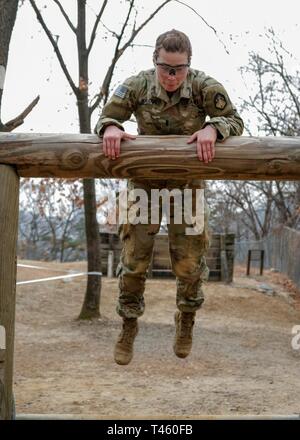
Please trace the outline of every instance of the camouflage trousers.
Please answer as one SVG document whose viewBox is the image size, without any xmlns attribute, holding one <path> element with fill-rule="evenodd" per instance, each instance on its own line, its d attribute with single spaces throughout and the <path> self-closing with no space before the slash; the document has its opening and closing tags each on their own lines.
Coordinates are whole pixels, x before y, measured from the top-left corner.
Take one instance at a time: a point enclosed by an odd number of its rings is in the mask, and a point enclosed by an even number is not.
<svg viewBox="0 0 300 440">
<path fill-rule="evenodd" d="M 168 229 L 169 249 L 172 270 L 176 277 L 176 303 L 179 310 L 186 312 L 194 312 L 200 308 L 204 300 L 204 295 L 201 287 L 203 281 L 208 279 L 209 270 L 206 264 L 205 255 L 210 245 L 208 225 L 209 210 L 205 202 L 204 219 L 204 228 L 202 233 L 195 235 L 186 235 L 186 227 L 191 226 L 185 223 L 184 216 L 181 224 L 174 224 L 174 201 L 171 197 L 170 204 L 170 220 L 167 225 Z M 152 257 L 155 236 L 159 231 L 162 218 L 162 207 L 160 202 L 160 208 L 159 222 L 151 225 L 150 216 L 148 224 L 137 224 L 125 223 L 120 225 L 119 233 L 122 244 L 121 258 L 117 268 L 117 275 L 119 279 L 119 295 L 117 307 L 117 312 L 121 317 L 132 318 L 140 317 L 143 313 L 145 308 L 144 295 L 146 276 Z M 149 204 L 151 197 L 151 189 L 160 189 L 165 188 L 169 189 L 178 188 L 182 191 L 185 187 L 193 190 L 193 205 L 196 197 L 196 189 L 204 188 L 204 181 L 192 180 L 188 182 L 170 180 L 156 181 L 147 180 L 142 182 L 129 180 L 127 186 L 127 190 L 142 189 L 146 191 L 149 197 Z"/>
</svg>

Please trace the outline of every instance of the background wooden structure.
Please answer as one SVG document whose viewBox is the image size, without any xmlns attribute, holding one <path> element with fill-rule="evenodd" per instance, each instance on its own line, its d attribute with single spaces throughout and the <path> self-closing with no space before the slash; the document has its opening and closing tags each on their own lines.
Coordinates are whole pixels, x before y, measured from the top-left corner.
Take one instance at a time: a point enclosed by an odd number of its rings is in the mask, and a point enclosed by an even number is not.
<svg viewBox="0 0 300 440">
<path fill-rule="evenodd" d="M 248 252 L 251 249 L 264 250 L 264 267 L 267 269 L 272 269 L 285 274 L 294 282 L 296 286 L 300 289 L 300 231 L 284 226 L 279 226 L 279 227 L 271 231 L 270 234 L 260 241 L 245 241 L 235 242 L 235 258 L 238 263 L 243 264 L 246 268 Z M 250 266 L 254 268 L 254 274 L 259 272 L 259 261 L 252 261 Z"/>
<path fill-rule="evenodd" d="M 234 258 L 234 234 L 212 234 L 211 239 L 211 245 L 206 257 L 207 264 L 210 270 L 209 281 L 218 281 L 231 282 L 233 278 Z M 149 277 L 175 277 L 172 273 L 169 254 L 169 245 L 167 233 L 158 233 L 155 239 L 152 262 L 149 272 Z M 115 233 L 101 232 L 101 254 L 102 274 L 108 275 L 108 255 L 111 250 L 113 253 L 113 266 L 112 270 L 115 277 L 117 265 L 118 265 L 121 251 L 121 243 L 117 234 Z M 226 271 L 224 267 L 226 265 Z"/>
</svg>

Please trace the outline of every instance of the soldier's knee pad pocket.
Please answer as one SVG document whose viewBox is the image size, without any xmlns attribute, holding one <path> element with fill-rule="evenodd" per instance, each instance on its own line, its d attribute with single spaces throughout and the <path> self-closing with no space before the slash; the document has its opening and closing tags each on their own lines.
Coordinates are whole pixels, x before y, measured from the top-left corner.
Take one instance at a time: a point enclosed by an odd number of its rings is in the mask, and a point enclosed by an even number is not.
<svg viewBox="0 0 300 440">
<path fill-rule="evenodd" d="M 151 228 L 149 228 L 149 225 L 141 225 L 143 224 L 132 225 L 131 223 L 122 225 L 120 233 L 120 237 L 122 241 L 123 245 L 123 251 L 128 255 L 132 256 L 136 260 L 147 260 L 151 258 L 154 240 L 153 234 L 151 232 Z"/>
</svg>

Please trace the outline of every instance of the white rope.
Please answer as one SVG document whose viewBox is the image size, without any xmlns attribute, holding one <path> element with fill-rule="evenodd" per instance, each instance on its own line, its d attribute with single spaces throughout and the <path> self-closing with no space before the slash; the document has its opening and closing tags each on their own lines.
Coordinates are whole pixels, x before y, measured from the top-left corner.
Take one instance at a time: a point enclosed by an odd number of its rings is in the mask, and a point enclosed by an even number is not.
<svg viewBox="0 0 300 440">
<path fill-rule="evenodd" d="M 17 285 L 21 285 L 34 283 L 43 282 L 54 280 L 63 279 L 81 276 L 88 275 L 95 275 L 102 276 L 102 273 L 100 272 L 85 272 L 81 273 L 78 273 L 66 275 L 59 276 L 55 277 L 51 277 L 39 279 L 25 281 L 21 281 L 16 283 Z"/>
<path fill-rule="evenodd" d="M 17 266 L 20 267 L 36 269 L 51 271 L 56 272 L 69 273 L 70 271 L 71 270 L 66 270 L 50 268 L 42 266 L 38 266 L 22 264 L 18 263 Z"/>
<path fill-rule="evenodd" d="M 51 269 L 46 267 L 29 265 L 19 264 L 16 265 L 20 267 L 25 267 L 29 268 L 38 269 L 68 273 L 69 274 L 59 276 L 37 279 L 24 281 L 20 281 L 15 284 L 19 285 L 30 284 L 34 283 L 43 282 L 61 279 L 66 279 L 80 276 L 91 275 L 102 276 L 102 272 L 75 272 L 70 274 L 70 271 L 62 270 Z"/>
</svg>

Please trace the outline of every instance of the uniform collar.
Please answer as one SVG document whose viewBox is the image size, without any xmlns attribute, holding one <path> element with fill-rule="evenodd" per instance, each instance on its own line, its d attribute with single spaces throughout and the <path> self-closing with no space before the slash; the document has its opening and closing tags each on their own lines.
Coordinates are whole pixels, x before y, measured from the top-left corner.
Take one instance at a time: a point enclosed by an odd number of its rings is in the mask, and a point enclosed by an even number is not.
<svg viewBox="0 0 300 440">
<path fill-rule="evenodd" d="M 187 76 L 187 77 L 181 86 L 174 94 L 171 101 L 176 100 L 177 103 L 181 98 L 190 98 L 192 95 L 192 77 L 190 69 Z M 152 97 L 156 97 L 161 99 L 167 103 L 171 102 L 170 101 L 166 91 L 159 82 L 157 78 L 155 69 L 153 69 L 153 78 L 152 85 L 149 91 Z"/>
</svg>

